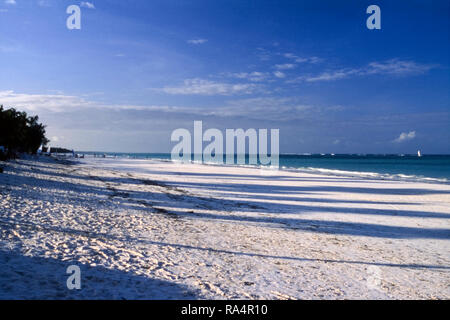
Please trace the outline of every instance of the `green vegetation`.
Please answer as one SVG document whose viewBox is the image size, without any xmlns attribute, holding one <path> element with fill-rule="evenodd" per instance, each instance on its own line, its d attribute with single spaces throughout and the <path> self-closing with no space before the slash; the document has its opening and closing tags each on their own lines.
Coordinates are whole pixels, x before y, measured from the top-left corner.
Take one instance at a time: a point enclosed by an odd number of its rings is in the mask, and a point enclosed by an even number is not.
<svg viewBox="0 0 450 320">
<path fill-rule="evenodd" d="M 38 116 L 28 116 L 26 112 L 20 112 L 13 108 L 5 110 L 2 105 L 0 107 L 0 149 L 2 146 L 5 150 L 0 150 L 0 160 L 3 160 L 15 157 L 19 153 L 26 153 L 35 154 L 41 145 L 46 145 L 49 141 L 45 135 L 45 126 L 38 122 Z"/>
</svg>

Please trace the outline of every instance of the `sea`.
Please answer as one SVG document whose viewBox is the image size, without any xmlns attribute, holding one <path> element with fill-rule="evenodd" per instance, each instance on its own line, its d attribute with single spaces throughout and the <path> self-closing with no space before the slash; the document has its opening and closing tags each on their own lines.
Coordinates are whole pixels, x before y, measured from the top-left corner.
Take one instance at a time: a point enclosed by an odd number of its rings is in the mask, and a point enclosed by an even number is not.
<svg viewBox="0 0 450 320">
<path fill-rule="evenodd" d="M 450 155 L 429 155 L 425 154 L 420 157 L 416 155 L 398 154 L 400 155 L 390 154 L 383 155 L 381 154 L 281 154 L 279 158 L 279 169 L 290 171 L 298 171 L 324 174 L 328 175 L 361 177 L 371 179 L 385 179 L 419 181 L 425 182 L 450 183 Z M 90 157 L 99 156 L 97 157 L 117 158 L 159 160 L 164 161 L 171 161 L 171 155 L 166 153 L 128 153 L 106 152 L 89 152 L 77 151 L 78 154 L 83 154 Z M 246 164 L 241 166 L 249 166 L 247 157 Z M 217 163 L 207 163 L 210 165 L 217 165 Z"/>
</svg>

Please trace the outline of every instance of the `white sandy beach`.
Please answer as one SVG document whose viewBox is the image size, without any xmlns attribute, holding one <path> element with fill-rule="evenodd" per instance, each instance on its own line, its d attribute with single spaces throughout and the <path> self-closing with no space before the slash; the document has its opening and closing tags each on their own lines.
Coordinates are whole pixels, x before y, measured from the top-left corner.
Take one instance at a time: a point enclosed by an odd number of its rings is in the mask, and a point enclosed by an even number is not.
<svg viewBox="0 0 450 320">
<path fill-rule="evenodd" d="M 47 158 L 8 162 L 0 178 L 0 299 L 36 298 L 43 299 L 87 298 L 144 299 L 450 299 L 450 185 L 343 177 L 238 167 L 212 166 L 128 159 L 83 159 L 76 163 L 66 163 Z M 73 263 L 81 267 L 81 290 L 68 290 L 66 286 L 66 268 Z"/>
</svg>

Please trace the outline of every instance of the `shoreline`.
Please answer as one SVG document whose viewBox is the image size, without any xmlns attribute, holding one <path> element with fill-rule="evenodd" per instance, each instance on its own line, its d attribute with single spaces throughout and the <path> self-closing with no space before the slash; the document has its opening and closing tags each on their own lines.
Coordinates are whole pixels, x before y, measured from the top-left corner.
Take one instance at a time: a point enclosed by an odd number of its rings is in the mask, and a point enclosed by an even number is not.
<svg viewBox="0 0 450 320">
<path fill-rule="evenodd" d="M 79 159 L 79 163 L 65 164 L 42 158 L 36 161 L 24 160 L 8 163 L 0 177 L 0 204 L 3 208 L 0 261 L 7 266 L 5 272 L 9 281 L 20 283 L 12 287 L 1 281 L 0 298 L 57 298 L 226 299 L 448 299 L 450 275 L 450 186 L 443 184 L 363 179 L 359 177 L 342 177 L 285 171 L 269 172 L 247 167 L 205 166 L 196 164 L 152 163 L 121 159 Z M 84 280 L 85 287 L 77 292 L 69 291 L 53 274 L 65 279 L 65 268 L 70 262 L 82 265 L 82 272 L 92 280 Z M 34 271 L 42 273 L 52 279 L 30 291 L 19 285 Z"/>
<path fill-rule="evenodd" d="M 290 172 L 307 173 L 332 176 L 361 178 L 373 180 L 385 180 L 402 181 L 447 184 L 450 185 L 450 180 L 446 177 L 435 177 L 423 175 L 400 173 L 395 173 L 371 171 L 367 170 L 363 171 L 346 170 L 342 169 L 334 168 L 304 166 L 300 167 L 286 166 L 281 165 L 277 168 L 262 165 L 240 164 L 232 164 L 209 162 L 199 162 L 192 160 L 188 163 L 184 163 L 171 160 L 170 157 L 166 158 L 158 157 L 151 157 L 151 155 L 164 155 L 168 156 L 171 154 L 149 154 L 144 158 L 145 153 L 139 155 L 143 157 L 133 156 L 129 156 L 133 153 L 128 154 L 124 153 L 105 153 L 107 158 L 97 157 L 97 159 L 139 160 L 170 162 L 185 164 L 198 164 L 210 166 L 236 167 L 249 168 L 254 168 L 264 170 L 286 171 Z M 89 157 L 86 158 L 96 159 L 92 153 L 88 153 Z M 440 156 L 445 157 L 449 155 L 428 155 L 431 156 Z M 292 156 L 289 154 L 282 154 L 279 156 Z M 403 156 L 397 155 L 394 156 L 400 158 Z M 377 157 L 385 155 L 373 155 Z M 412 159 L 417 159 L 415 155 Z M 369 159 L 365 157 L 362 157 L 362 159 Z"/>
</svg>

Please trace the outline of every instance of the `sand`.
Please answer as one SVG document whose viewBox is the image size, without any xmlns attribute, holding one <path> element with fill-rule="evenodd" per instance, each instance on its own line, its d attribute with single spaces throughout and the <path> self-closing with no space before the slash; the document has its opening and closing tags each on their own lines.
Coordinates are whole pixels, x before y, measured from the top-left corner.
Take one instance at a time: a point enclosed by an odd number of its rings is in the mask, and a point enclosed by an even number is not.
<svg viewBox="0 0 450 320">
<path fill-rule="evenodd" d="M 236 167 L 230 167 L 130 159 L 85 159 L 74 162 L 43 158 L 8 162 L 0 176 L 0 299 L 72 299 L 375 299 L 450 299 L 450 185 L 404 181 L 382 180 Z M 81 290 L 68 290 L 66 268 L 74 264 L 81 268 Z"/>
</svg>

